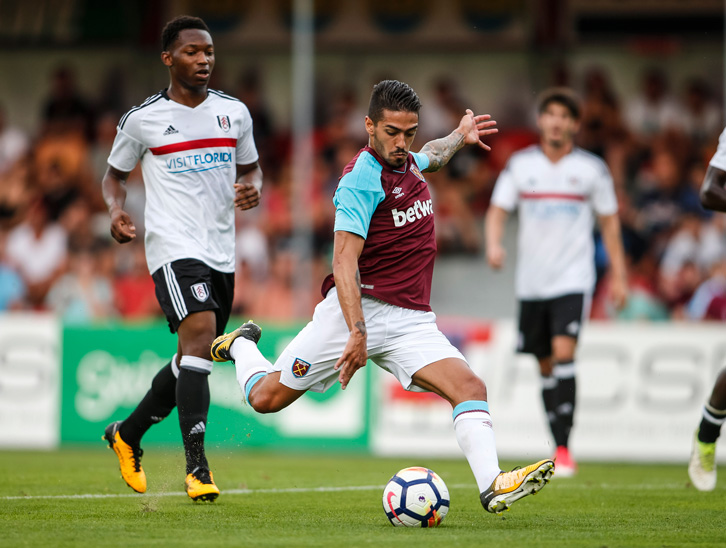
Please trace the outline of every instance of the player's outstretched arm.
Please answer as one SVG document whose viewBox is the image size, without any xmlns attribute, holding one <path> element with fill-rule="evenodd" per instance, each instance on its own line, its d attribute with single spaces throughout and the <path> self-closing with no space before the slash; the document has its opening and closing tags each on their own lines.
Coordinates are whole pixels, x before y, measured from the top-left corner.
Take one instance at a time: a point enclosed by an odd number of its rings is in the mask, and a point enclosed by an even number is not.
<svg viewBox="0 0 726 548">
<path fill-rule="evenodd" d="M 358 259 L 362 251 L 365 241 L 361 236 L 345 231 L 337 230 L 334 237 L 333 272 L 340 306 L 350 333 L 349 338 L 343 353 L 334 366 L 335 370 L 340 371 L 339 380 L 342 389 L 345 389 L 355 372 L 367 363 L 367 332 L 361 304 L 361 284 L 358 266 Z"/>
<path fill-rule="evenodd" d="M 706 208 L 722 212 L 726 212 L 726 172 L 711 165 L 709 165 L 700 190 L 700 200 L 702 205 Z"/>
<path fill-rule="evenodd" d="M 252 164 L 242 165 L 236 165 L 236 182 L 234 186 L 236 193 L 234 202 L 236 207 L 242 210 L 250 209 L 259 205 L 263 180 L 261 168 L 257 162 Z"/>
<path fill-rule="evenodd" d="M 495 127 L 496 123 L 489 114 L 475 116 L 472 110 L 467 109 L 458 126 L 452 133 L 445 137 L 428 142 L 422 148 L 420 152 L 427 155 L 429 159 L 429 167 L 423 171 L 430 172 L 437 171 L 447 164 L 454 154 L 464 146 L 474 144 L 487 151 L 492 149 L 481 141 L 482 137 L 499 132 Z"/>
<path fill-rule="evenodd" d="M 126 195 L 125 183 L 130 173 L 121 171 L 109 166 L 102 180 L 102 190 L 105 202 L 108 208 L 111 219 L 111 225 L 110 230 L 113 238 L 120 243 L 127 243 L 136 237 L 136 229 L 129 215 L 123 209 L 125 203 Z"/>
</svg>

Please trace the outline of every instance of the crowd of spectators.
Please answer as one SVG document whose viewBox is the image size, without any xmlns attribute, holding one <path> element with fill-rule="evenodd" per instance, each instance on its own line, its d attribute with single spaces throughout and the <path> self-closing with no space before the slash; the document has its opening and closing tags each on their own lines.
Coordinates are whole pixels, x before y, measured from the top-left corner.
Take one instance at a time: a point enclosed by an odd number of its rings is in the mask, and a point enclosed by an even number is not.
<svg viewBox="0 0 726 548">
<path fill-rule="evenodd" d="M 138 168 L 129 178 L 126 207 L 140 234 L 131 244 L 118 245 L 110 238 L 108 217 L 99 187 L 119 118 L 128 107 L 113 81 L 96 102 L 79 92 L 74 71 L 64 66 L 53 72 L 40 126 L 31 135 L 9 126 L 0 104 L 0 310 L 52 310 L 70 324 L 111 320 L 142 321 L 161 318 L 143 253 L 144 188 Z M 726 219 L 699 206 L 698 190 L 722 127 L 721 105 L 703 78 L 694 78 L 677 87 L 657 68 L 645 72 L 638 95 L 622 98 L 614 90 L 606 70 L 591 68 L 579 78 L 555 83 L 571 85 L 583 95 L 583 113 L 578 145 L 603 157 L 612 171 L 617 191 L 630 279 L 631 298 L 625 310 L 616 313 L 608 304 L 607 258 L 599 245 L 596 259 L 600 276 L 593 307 L 593 317 L 655 320 L 668 319 L 726 319 Z M 293 170 L 289 129 L 276 126 L 264 99 L 262 74 L 253 70 L 243 73 L 230 91 L 250 108 L 266 183 L 260 208 L 237 215 L 238 265 L 234 313 L 257 319 L 284 321 L 309 317 L 310 310 L 300 310 L 299 302 L 316 303 L 320 279 L 329 271 L 334 216 L 332 196 L 343 167 L 366 142 L 363 124 L 366 102 L 350 88 L 335 90 L 316 106 L 312 178 L 305 183 L 314 257 L 305 265 L 311 273 L 309 289 L 296 283 L 301 267 L 294 243 Z M 434 198 L 438 244 L 440 255 L 482 254 L 482 222 L 496 178 L 513 151 L 538 141 L 531 96 L 512 94 L 489 110 L 499 121 L 500 134 L 489 141 L 494 151 L 486 155 L 470 147 L 459 153 L 445 170 L 427 176 Z M 470 104 L 455 80 L 439 78 L 432 81 L 430 104 L 423 105 L 421 131 L 413 148 L 450 131 Z M 300 290 L 314 297 L 300 300 Z"/>
</svg>

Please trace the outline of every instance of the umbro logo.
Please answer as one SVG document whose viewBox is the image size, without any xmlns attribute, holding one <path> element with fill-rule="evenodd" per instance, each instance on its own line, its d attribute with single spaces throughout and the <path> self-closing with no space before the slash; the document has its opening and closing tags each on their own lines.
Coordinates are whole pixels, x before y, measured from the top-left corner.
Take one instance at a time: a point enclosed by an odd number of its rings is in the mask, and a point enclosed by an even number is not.
<svg viewBox="0 0 726 548">
<path fill-rule="evenodd" d="M 171 124 L 165 131 L 163 134 L 165 136 L 179 133 L 179 131 L 175 129 Z"/>
</svg>

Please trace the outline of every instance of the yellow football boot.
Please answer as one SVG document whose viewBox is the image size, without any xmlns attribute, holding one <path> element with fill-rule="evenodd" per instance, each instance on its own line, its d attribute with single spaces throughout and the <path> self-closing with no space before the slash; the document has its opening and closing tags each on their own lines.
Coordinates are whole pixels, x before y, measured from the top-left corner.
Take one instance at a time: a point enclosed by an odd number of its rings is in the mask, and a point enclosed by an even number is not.
<svg viewBox="0 0 726 548">
<path fill-rule="evenodd" d="M 186 491 L 190 498 L 195 501 L 207 501 L 212 502 L 219 496 L 220 492 L 214 482 L 212 474 L 207 468 L 198 467 L 186 476 L 185 485 Z"/>
<path fill-rule="evenodd" d="M 107 426 L 103 437 L 108 443 L 110 448 L 114 450 L 119 460 L 121 476 L 130 488 L 139 493 L 145 493 L 147 486 L 146 476 L 140 462 L 143 452 L 140 447 L 133 447 L 124 442 L 119 435 L 119 431 L 122 421 L 116 421 Z"/>
<path fill-rule="evenodd" d="M 479 496 L 483 506 L 489 512 L 498 514 L 508 509 L 516 501 L 530 494 L 535 494 L 549 482 L 553 474 L 554 468 L 554 461 L 547 459 L 528 466 L 499 474 L 494 480 L 489 488 Z"/>
<path fill-rule="evenodd" d="M 220 336 L 215 339 L 211 346 L 211 356 L 215 362 L 233 361 L 229 351 L 232 344 L 237 337 L 243 337 L 257 344 L 261 336 L 261 328 L 254 323 L 249 321 L 232 332 Z"/>
</svg>

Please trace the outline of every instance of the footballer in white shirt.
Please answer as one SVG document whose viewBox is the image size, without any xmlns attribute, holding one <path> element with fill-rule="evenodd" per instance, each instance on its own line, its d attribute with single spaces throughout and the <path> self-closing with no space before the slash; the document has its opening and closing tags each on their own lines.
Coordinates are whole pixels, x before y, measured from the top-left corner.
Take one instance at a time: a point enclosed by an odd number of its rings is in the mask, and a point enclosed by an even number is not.
<svg viewBox="0 0 726 548">
<path fill-rule="evenodd" d="M 538 125 L 541 137 L 540 144 L 514 153 L 496 183 L 485 223 L 487 261 L 495 269 L 501 268 L 505 260 L 505 251 L 501 243 L 506 220 L 510 212 L 517 210 L 519 217 L 518 249 L 515 286 L 519 305 L 519 352 L 534 354 L 539 363 L 542 380 L 542 397 L 556 447 L 555 475 L 562 477 L 575 474 L 576 466 L 568 448 L 575 407 L 575 351 L 582 322 L 587 318 L 595 280 L 593 226 L 597 218 L 610 262 L 611 274 L 611 296 L 616 307 L 623 307 L 627 297 L 626 269 L 615 193 L 610 172 L 602 159 L 575 146 L 574 139 L 579 128 L 580 104 L 575 94 L 567 88 L 553 88 L 543 91 L 538 100 Z"/>
<path fill-rule="evenodd" d="M 720 435 L 721 428 L 726 421 L 726 368 L 723 368 L 718 375 L 713 387 L 712 392 L 702 411 L 701 421 L 695 433 L 688 470 L 689 476 L 694 486 L 701 491 L 711 491 L 715 489 L 717 481 L 717 474 L 715 454 L 717 440 Z M 704 207 L 717 211 L 726 212 L 726 128 L 720 136 L 717 150 L 711 160 L 703 182 L 700 193 L 701 202 Z"/>
<path fill-rule="evenodd" d="M 163 28 L 161 61 L 169 69 L 170 85 L 121 117 L 102 184 L 104 197 L 110 213 L 112 237 L 123 244 L 136 238 L 135 224 L 124 208 L 126 179 L 139 161 L 146 190 L 145 239 L 147 263 L 156 287 L 156 294 L 172 332 L 178 335 L 177 354 L 153 379 L 150 390 L 127 419 L 110 423 L 103 435 L 118 457 L 123 479 L 137 492 L 146 492 L 146 477 L 141 465 L 140 439 L 152 425 L 164 419 L 177 406 L 186 459 L 186 491 L 193 500 L 214 501 L 218 495 L 203 447 L 210 399 L 208 378 L 213 366 L 210 354 L 211 342 L 224 331 L 230 313 L 234 290 L 234 208 L 248 209 L 259 205 L 262 176 L 252 132 L 252 121 L 247 107 L 236 99 L 207 87 L 215 62 L 214 44 L 205 22 L 197 17 L 179 16 Z"/>
</svg>

